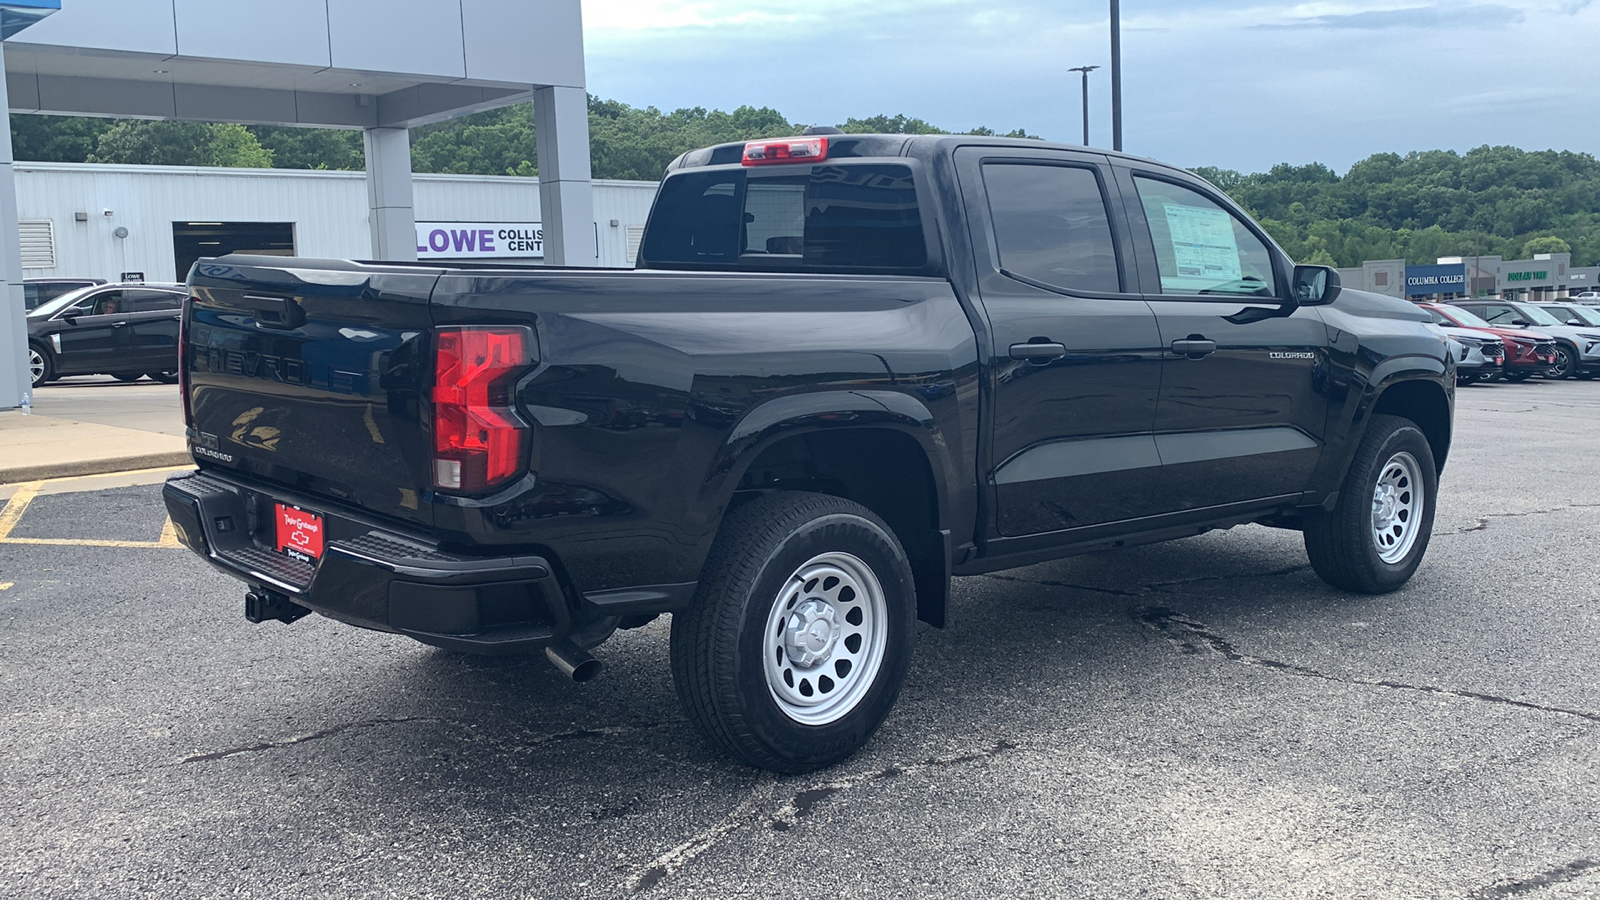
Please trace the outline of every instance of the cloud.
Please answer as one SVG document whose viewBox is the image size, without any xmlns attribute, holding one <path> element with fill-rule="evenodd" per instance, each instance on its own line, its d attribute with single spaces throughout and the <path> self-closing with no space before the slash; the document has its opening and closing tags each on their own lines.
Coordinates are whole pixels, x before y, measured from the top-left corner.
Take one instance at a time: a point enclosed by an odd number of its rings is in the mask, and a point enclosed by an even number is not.
<svg viewBox="0 0 1600 900">
<path fill-rule="evenodd" d="M 1600 33 L 1600 4 L 1589 0 L 1488 0 L 1454 8 L 1439 0 L 1141 0 L 1123 4 L 1125 129 L 1129 151 L 1177 162 L 1259 171 L 1275 163 L 1321 161 L 1340 169 L 1374 152 L 1440 148 L 1465 150 L 1484 143 L 1587 148 L 1600 144 L 1600 123 L 1585 115 L 1581 74 L 1552 79 L 1548 67 L 1490 64 L 1492 60 L 1585 58 L 1592 35 Z M 757 7 L 744 0 L 584 0 L 590 90 L 600 96 L 658 108 L 772 106 L 794 121 L 834 124 L 851 117 L 903 113 L 949 128 L 1017 128 L 1069 143 L 1081 140 L 1079 80 L 1069 66 L 1101 65 L 1090 77 L 1093 142 L 1109 146 L 1109 47 L 1106 0 L 817 0 L 783 6 Z"/>
<path fill-rule="evenodd" d="M 1388 30 L 1397 28 L 1458 29 L 1512 24 L 1522 22 L 1526 16 L 1522 10 L 1502 5 L 1478 4 L 1467 6 L 1427 6 L 1372 10 L 1340 14 L 1311 15 L 1280 22 L 1261 24 L 1253 27 L 1275 29 L 1299 28 L 1322 29 Z"/>
</svg>

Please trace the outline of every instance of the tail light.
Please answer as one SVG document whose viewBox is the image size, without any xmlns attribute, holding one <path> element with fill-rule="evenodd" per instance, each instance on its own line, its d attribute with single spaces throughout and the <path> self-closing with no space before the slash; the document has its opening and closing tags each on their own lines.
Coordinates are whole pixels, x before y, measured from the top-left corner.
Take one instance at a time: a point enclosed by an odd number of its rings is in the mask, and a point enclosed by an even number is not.
<svg viewBox="0 0 1600 900">
<path fill-rule="evenodd" d="M 191 295 L 185 299 L 179 319 L 177 372 L 178 384 L 185 424 L 190 427 L 193 423 L 192 407 L 190 395 L 189 348 L 188 337 L 189 321 L 196 298 Z"/>
<path fill-rule="evenodd" d="M 437 331 L 433 401 L 433 482 L 436 489 L 474 493 L 503 483 L 519 475 L 526 453 L 528 427 L 514 411 L 514 381 L 530 363 L 534 345 L 532 333 L 524 327 L 451 327 Z"/>
</svg>

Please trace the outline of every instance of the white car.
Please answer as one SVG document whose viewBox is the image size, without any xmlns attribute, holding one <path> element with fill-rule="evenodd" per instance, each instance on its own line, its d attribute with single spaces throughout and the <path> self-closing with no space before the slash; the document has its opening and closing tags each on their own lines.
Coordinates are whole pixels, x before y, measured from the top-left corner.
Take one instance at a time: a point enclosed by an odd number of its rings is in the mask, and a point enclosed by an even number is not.
<svg viewBox="0 0 1600 900">
<path fill-rule="evenodd" d="M 1479 381 L 1493 380 L 1503 374 L 1505 362 L 1505 352 L 1502 340 L 1497 336 L 1471 328 L 1465 328 L 1447 324 L 1434 324 L 1429 326 L 1448 340 L 1457 363 L 1457 385 L 1466 385 Z"/>
</svg>

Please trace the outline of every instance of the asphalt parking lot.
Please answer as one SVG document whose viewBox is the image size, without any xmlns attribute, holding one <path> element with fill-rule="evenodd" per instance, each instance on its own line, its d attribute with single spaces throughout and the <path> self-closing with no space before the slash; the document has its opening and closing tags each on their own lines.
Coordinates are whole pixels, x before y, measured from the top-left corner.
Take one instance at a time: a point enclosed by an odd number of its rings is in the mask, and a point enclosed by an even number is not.
<svg viewBox="0 0 1600 900">
<path fill-rule="evenodd" d="M 896 712 L 865 751 L 836 769 L 798 778 L 755 773 L 713 754 L 679 712 L 668 674 L 666 621 L 620 635 L 597 651 L 608 669 L 595 683 L 571 685 L 540 659 L 463 657 L 319 618 L 253 627 L 242 618 L 242 588 L 173 546 L 155 486 L 108 478 L 46 486 L 0 513 L 0 682 L 5 708 L 0 773 L 0 897 L 604 897 L 1565 898 L 1600 896 L 1600 558 L 1592 538 L 1600 524 L 1600 384 L 1535 382 L 1460 390 L 1456 438 L 1427 562 L 1406 590 L 1376 599 L 1335 593 L 1310 572 L 1297 534 L 1253 527 L 957 581 L 948 630 L 919 627 L 914 669 Z"/>
</svg>

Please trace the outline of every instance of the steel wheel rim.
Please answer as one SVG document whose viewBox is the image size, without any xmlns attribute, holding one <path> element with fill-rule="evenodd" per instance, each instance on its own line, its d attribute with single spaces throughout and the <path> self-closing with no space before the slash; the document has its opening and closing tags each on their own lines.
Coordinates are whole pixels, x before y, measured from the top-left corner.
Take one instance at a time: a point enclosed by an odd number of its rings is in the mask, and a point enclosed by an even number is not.
<svg viewBox="0 0 1600 900">
<path fill-rule="evenodd" d="M 31 383 L 37 384 L 42 379 L 45 368 L 45 362 L 41 353 L 36 349 L 30 347 L 28 350 L 28 365 Z"/>
<path fill-rule="evenodd" d="M 870 689 L 882 664 L 887 640 L 887 604 L 881 583 L 868 565 L 849 553 L 831 552 L 814 557 L 796 569 L 780 589 L 767 618 L 762 640 L 763 668 L 770 695 L 784 715 L 801 724 L 819 726 L 836 722 L 857 707 Z"/>
<path fill-rule="evenodd" d="M 1407 452 L 1397 452 L 1382 467 L 1374 489 L 1371 521 L 1372 537 L 1380 559 L 1387 564 L 1395 564 L 1406 556 L 1414 545 L 1419 527 L 1419 520 L 1425 499 L 1420 466 L 1414 456 Z"/>
</svg>

